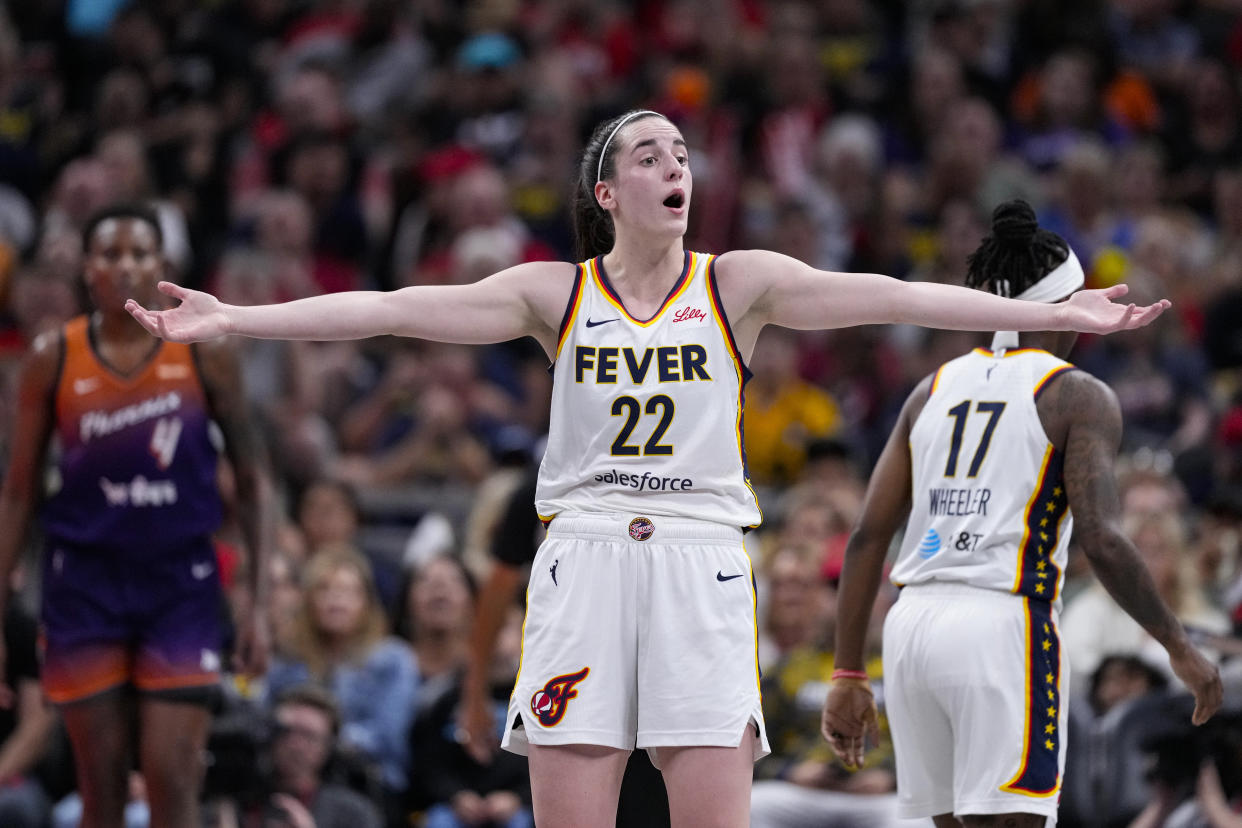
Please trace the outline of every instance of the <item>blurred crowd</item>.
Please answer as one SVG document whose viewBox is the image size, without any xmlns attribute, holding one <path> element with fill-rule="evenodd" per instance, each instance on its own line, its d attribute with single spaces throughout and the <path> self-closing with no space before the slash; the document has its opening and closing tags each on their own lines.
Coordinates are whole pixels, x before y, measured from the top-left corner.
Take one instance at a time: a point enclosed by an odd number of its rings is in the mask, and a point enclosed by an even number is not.
<svg viewBox="0 0 1242 828">
<path fill-rule="evenodd" d="M 1062 825 L 1242 826 L 1242 554 L 1242 4 L 1233 0 L 213 0 L 11 0 L 0 16 L 0 452 L 7 454 L 16 367 L 33 338 L 81 311 L 81 224 L 112 202 L 142 200 L 158 211 L 174 280 L 244 305 L 353 289 L 471 282 L 524 260 L 573 259 L 568 207 L 579 148 L 596 121 L 638 105 L 665 112 L 686 136 L 695 184 L 687 247 L 707 252 L 764 246 L 826 269 L 879 272 L 900 279 L 959 283 L 996 202 L 1021 196 L 1076 249 L 1093 287 L 1127 282 L 1137 302 L 1168 296 L 1175 304 L 1154 326 L 1105 339 L 1083 337 L 1071 359 L 1112 386 L 1123 405 L 1124 523 L 1177 614 L 1222 661 L 1227 707 L 1214 725 L 1192 739 L 1167 662 L 1078 565 L 1069 571 L 1063 625 L 1075 696 Z M 294 825 L 455 825 L 531 825 L 524 761 L 507 755 L 480 766 L 455 741 L 454 714 L 479 579 L 486 576 L 499 519 L 540 456 L 551 391 L 545 354 L 530 340 L 479 348 L 382 339 L 341 343 L 242 341 L 245 377 L 284 504 L 271 596 L 277 658 L 266 679 L 232 682 L 211 743 L 219 759 L 207 777 L 213 825 L 253 824 L 255 780 L 333 792 L 313 817 L 278 795 L 257 810 Z M 817 734 L 832 661 L 833 597 L 845 543 L 873 461 L 909 389 L 942 362 L 986 341 L 973 334 L 865 327 L 825 332 L 765 331 L 754 352 L 745 412 L 747 457 L 767 521 L 747 542 L 760 575 L 761 657 L 774 754 L 756 766 L 755 825 L 888 825 L 893 817 L 891 744 L 881 741 L 864 771 L 847 775 Z M 75 824 L 75 804 L 54 717 L 32 692 L 0 722 L 0 796 L 33 780 L 56 825 Z M 517 666 L 521 609 L 513 610 L 492 665 L 499 703 Z M 33 624 L 6 623 L 10 657 L 37 676 Z M 227 518 L 216 539 L 224 563 L 241 558 L 239 527 Z M 33 565 L 16 586 L 36 613 Z M 132 824 L 143 825 L 141 778 L 134 779 Z M 872 671 L 882 700 L 877 634 Z"/>
</svg>

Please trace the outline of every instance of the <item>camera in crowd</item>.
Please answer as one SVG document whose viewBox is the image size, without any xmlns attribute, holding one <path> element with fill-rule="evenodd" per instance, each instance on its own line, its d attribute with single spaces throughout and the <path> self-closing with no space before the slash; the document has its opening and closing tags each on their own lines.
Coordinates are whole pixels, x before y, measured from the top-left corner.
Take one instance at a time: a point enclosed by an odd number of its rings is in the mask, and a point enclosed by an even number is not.
<svg viewBox="0 0 1242 828">
<path fill-rule="evenodd" d="M 380 770 L 363 756 L 339 744 L 340 714 L 335 700 L 329 692 L 315 685 L 300 685 L 280 693 L 270 711 L 252 701 L 235 698 L 227 700 L 222 711 L 214 718 L 208 739 L 204 798 L 230 798 L 243 814 L 263 814 L 263 825 L 281 825 L 278 793 L 302 787 L 307 779 L 314 779 L 316 787 L 335 786 L 349 789 L 376 803 L 386 801 Z"/>
<path fill-rule="evenodd" d="M 1207 762 L 1215 763 L 1226 797 L 1230 799 L 1242 792 L 1242 710 L 1222 710 L 1204 724 L 1196 727 L 1190 721 L 1195 702 L 1186 694 L 1170 696 L 1139 724 L 1146 730 L 1139 741 L 1150 760 L 1148 776 L 1151 781 L 1173 789 L 1192 793 L 1201 768 Z"/>
<path fill-rule="evenodd" d="M 273 775 L 270 746 L 276 730 L 274 716 L 255 703 L 232 699 L 213 720 L 207 742 L 206 771 L 203 792 L 204 798 L 228 797 L 244 805 L 267 800 L 272 789 Z"/>
</svg>

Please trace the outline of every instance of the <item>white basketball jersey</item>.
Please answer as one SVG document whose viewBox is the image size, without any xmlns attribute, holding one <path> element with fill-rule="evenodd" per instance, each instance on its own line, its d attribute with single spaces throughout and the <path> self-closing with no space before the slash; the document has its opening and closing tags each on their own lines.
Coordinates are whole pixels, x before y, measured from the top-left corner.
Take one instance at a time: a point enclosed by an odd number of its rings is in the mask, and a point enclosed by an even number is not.
<svg viewBox="0 0 1242 828">
<path fill-rule="evenodd" d="M 715 282 L 713 256 L 686 251 L 682 274 L 655 315 L 645 322 L 632 317 L 609 282 L 600 257 L 580 264 L 559 336 L 554 367 L 549 439 L 539 476 L 535 503 L 541 518 L 548 520 L 561 512 L 625 512 L 688 517 L 742 527 L 756 527 L 762 518 L 747 476 L 742 445 L 743 386 L 750 376 L 732 337 Z"/>
<path fill-rule="evenodd" d="M 1039 419 L 1035 401 L 1049 380 L 1074 366 L 1040 349 L 1015 349 L 1000 355 L 981 348 L 942 365 L 934 377 L 927 403 L 911 428 L 910 445 L 912 464 L 912 507 L 902 547 L 890 577 L 899 585 L 940 581 L 959 582 L 1058 603 L 1072 524 L 1062 474 L 1063 454 L 1051 445 Z"/>
</svg>

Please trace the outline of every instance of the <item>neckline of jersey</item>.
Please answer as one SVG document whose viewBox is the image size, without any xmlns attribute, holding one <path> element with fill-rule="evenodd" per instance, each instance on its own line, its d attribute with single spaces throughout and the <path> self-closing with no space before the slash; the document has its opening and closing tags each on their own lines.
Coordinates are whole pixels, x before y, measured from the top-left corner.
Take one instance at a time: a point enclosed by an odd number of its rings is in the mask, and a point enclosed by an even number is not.
<svg viewBox="0 0 1242 828">
<path fill-rule="evenodd" d="M 605 298 L 631 321 L 645 328 L 656 322 L 686 288 L 690 281 L 689 277 L 693 269 L 692 265 L 695 259 L 695 253 L 685 249 L 682 272 L 655 313 L 648 320 L 640 320 L 628 311 L 620 297 L 608 278 L 602 256 L 598 256 L 591 260 L 592 273 Z"/>
<path fill-rule="evenodd" d="M 1004 351 L 999 358 L 1005 358 L 1016 355 L 1027 353 L 1036 353 L 1051 354 L 1046 349 L 1030 347 L 1028 348 L 1021 348 Z M 977 347 L 971 352 L 993 358 L 997 358 L 997 354 L 993 351 L 989 349 L 981 347 Z"/>
<path fill-rule="evenodd" d="M 153 345 L 148 354 L 130 372 L 124 372 L 104 357 L 100 348 L 96 329 L 88 314 L 85 325 L 86 343 L 89 354 L 102 371 L 116 383 L 126 388 L 134 387 L 143 380 L 164 349 L 165 340 L 153 337 Z"/>
</svg>

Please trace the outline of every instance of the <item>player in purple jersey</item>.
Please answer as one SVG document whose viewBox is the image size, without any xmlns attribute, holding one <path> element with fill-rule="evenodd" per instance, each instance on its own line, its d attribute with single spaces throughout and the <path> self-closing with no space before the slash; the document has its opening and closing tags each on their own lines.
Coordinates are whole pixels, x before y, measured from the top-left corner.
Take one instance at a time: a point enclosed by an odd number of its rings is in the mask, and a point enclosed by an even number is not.
<svg viewBox="0 0 1242 828">
<path fill-rule="evenodd" d="M 43 581 L 44 692 L 60 709 L 72 742 L 86 828 L 121 826 L 134 754 L 145 777 L 153 826 L 198 825 L 198 797 L 211 703 L 219 684 L 221 587 L 212 538 L 222 511 L 215 481 L 217 455 L 209 436 L 210 420 L 218 425 L 237 479 L 237 502 L 250 554 L 248 589 L 242 599 L 235 656 L 237 670 L 256 676 L 265 670 L 268 642 L 263 592 L 264 554 L 272 534 L 270 489 L 247 412 L 235 350 L 225 341 L 191 348 L 162 341 L 143 330 L 124 310 L 125 298 L 138 294 L 158 302 L 157 283 L 167 272 L 158 220 L 145 207 L 116 206 L 94 215 L 84 229 L 84 276 L 92 312 L 36 340 L 22 367 L 11 459 L 0 496 L 0 583 L 6 585 L 37 504 L 46 538 Z M 45 493 L 44 465 L 54 444 L 58 475 Z M 0 611 L 8 595 L 0 589 Z"/>
</svg>

